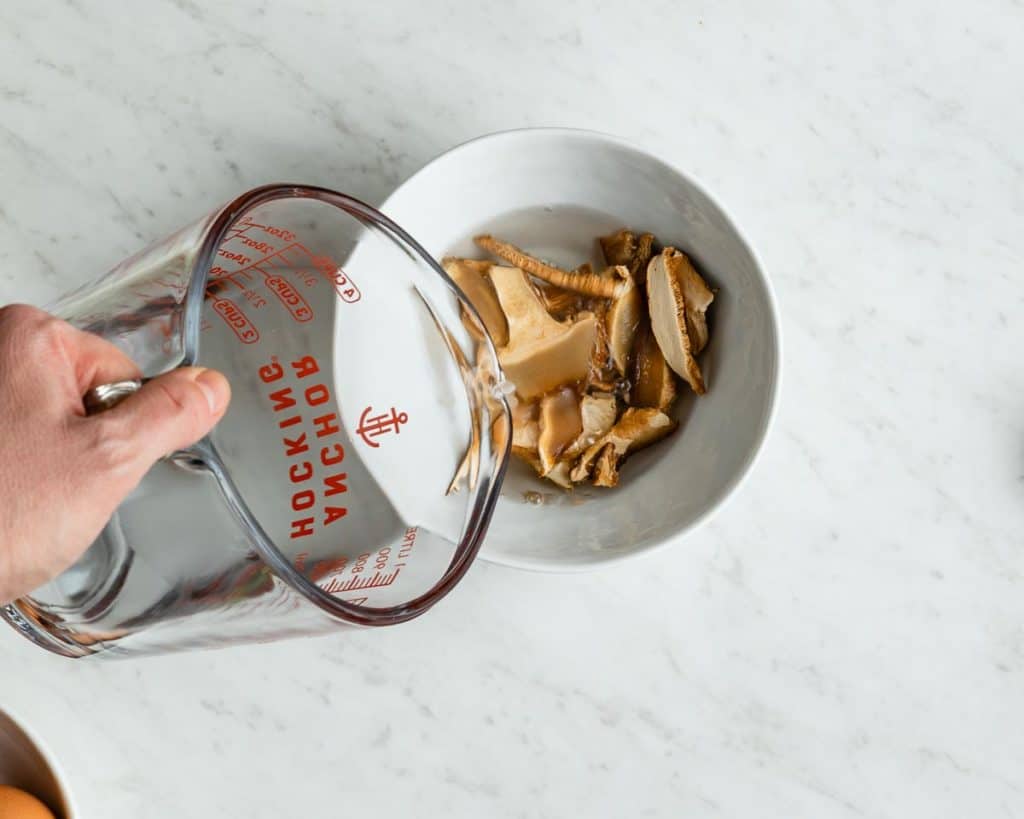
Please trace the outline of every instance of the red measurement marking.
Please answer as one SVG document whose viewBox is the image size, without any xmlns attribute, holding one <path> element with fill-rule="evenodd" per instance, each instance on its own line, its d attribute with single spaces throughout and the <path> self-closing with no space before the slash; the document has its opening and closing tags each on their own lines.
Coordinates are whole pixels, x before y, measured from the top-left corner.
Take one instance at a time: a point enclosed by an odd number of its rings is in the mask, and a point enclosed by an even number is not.
<svg viewBox="0 0 1024 819">
<path fill-rule="evenodd" d="M 303 245 L 294 241 L 296 234 L 278 227 L 258 224 L 245 218 L 230 231 L 227 241 L 233 241 L 266 255 L 254 261 L 250 256 L 223 246 L 218 249 L 218 257 L 226 263 L 235 263 L 239 268 L 232 270 L 219 264 L 211 267 L 210 283 L 227 282 L 241 290 L 250 307 L 258 308 L 265 306 L 265 302 L 251 287 L 247 287 L 244 281 L 251 281 L 256 273 L 262 276 L 268 289 L 284 306 L 295 321 L 303 323 L 315 318 L 313 310 L 298 288 L 312 285 L 317 274 L 331 282 L 340 298 L 349 304 L 361 300 L 361 292 L 343 270 L 328 256 L 315 256 Z M 227 308 L 218 302 L 219 287 L 209 287 L 207 297 L 213 299 L 214 309 L 228 321 L 245 343 L 252 343 L 260 338 L 252 324 L 236 306 L 233 315 L 226 315 Z M 253 237 L 258 231 L 291 243 L 277 251 L 274 245 Z M 380 446 L 367 440 L 390 430 L 383 428 L 377 431 L 369 428 L 363 438 L 373 447 Z M 301 281 L 295 283 L 282 275 L 285 270 Z"/>
<path fill-rule="evenodd" d="M 241 221 L 233 226 L 225 235 L 225 240 L 227 241 L 245 234 L 249 229 L 251 227 L 256 226 L 246 216 Z"/>
<path fill-rule="evenodd" d="M 229 251 L 222 248 L 218 250 L 218 256 L 225 259 L 236 262 L 242 265 L 249 265 L 253 262 L 251 258 L 243 254 Z"/>
<path fill-rule="evenodd" d="M 238 263 L 240 267 L 239 273 L 262 267 L 273 268 L 282 266 L 297 270 L 307 267 L 312 267 L 333 285 L 344 302 L 353 303 L 361 300 L 361 292 L 345 271 L 328 256 L 315 256 L 302 244 L 295 241 L 295 233 L 273 226 L 262 225 L 244 221 L 230 233 L 225 242 L 235 240 L 266 255 L 254 261 L 247 255 L 230 251 L 223 247 L 218 250 L 219 257 Z M 273 245 L 244 235 L 251 227 L 291 243 L 276 252 Z M 268 274 L 261 270 L 264 276 Z"/>
<path fill-rule="evenodd" d="M 244 293 L 250 292 L 248 287 L 241 281 L 237 277 L 242 277 L 246 282 L 251 282 L 253 277 L 249 269 L 233 271 L 226 271 L 221 268 L 217 270 L 216 276 L 211 270 L 211 274 L 207 289 L 207 295 L 216 295 L 219 283 L 226 282 L 234 286 Z"/>
<path fill-rule="evenodd" d="M 357 576 L 340 583 L 337 578 L 333 578 L 322 588 L 326 592 L 332 594 L 364 590 L 374 588 L 382 588 L 390 585 L 396 580 L 400 573 L 400 568 L 386 574 L 379 572 L 366 576 Z"/>
<path fill-rule="evenodd" d="M 307 268 L 312 269 L 312 257 L 302 245 L 293 243 L 284 248 L 272 257 L 268 257 L 267 262 L 273 259 L 275 267 L 284 267 L 293 270 Z"/>
<path fill-rule="evenodd" d="M 213 308 L 216 313 L 221 316 L 243 344 L 249 344 L 260 340 L 258 331 L 241 309 L 231 301 L 224 299 L 214 299 Z"/>
<path fill-rule="evenodd" d="M 399 413 L 392 407 L 389 415 L 385 413 L 371 417 L 372 406 L 367 406 L 361 415 L 359 426 L 356 431 L 367 445 L 373 448 L 379 448 L 380 444 L 370 439 L 394 432 L 397 435 L 400 431 L 400 426 L 408 421 L 408 416 L 406 412 Z"/>
<path fill-rule="evenodd" d="M 322 275 L 333 284 L 338 295 L 347 303 L 354 303 L 361 300 L 361 293 L 359 289 L 340 266 L 336 264 L 328 257 L 313 257 L 313 264 Z"/>
<path fill-rule="evenodd" d="M 411 527 L 407 529 L 399 548 L 397 558 L 402 561 L 410 555 L 414 547 L 418 531 L 418 527 Z M 406 565 L 403 563 L 400 565 Z"/>
<path fill-rule="evenodd" d="M 258 252 L 265 254 L 265 257 L 272 254 L 277 250 L 274 246 L 264 241 L 258 240 L 242 234 L 237 237 L 242 244 Z"/>
<path fill-rule="evenodd" d="M 293 286 L 285 279 L 279 276 L 266 276 L 266 286 L 274 293 L 297 322 L 306 322 L 313 318 L 313 311 L 305 300 Z"/>
<path fill-rule="evenodd" d="M 275 226 L 256 223 L 248 217 L 243 217 L 238 226 L 234 229 L 240 234 L 245 232 L 250 228 L 254 228 L 269 235 L 281 238 L 288 242 L 294 242 L 297 236 L 292 232 Z"/>
</svg>

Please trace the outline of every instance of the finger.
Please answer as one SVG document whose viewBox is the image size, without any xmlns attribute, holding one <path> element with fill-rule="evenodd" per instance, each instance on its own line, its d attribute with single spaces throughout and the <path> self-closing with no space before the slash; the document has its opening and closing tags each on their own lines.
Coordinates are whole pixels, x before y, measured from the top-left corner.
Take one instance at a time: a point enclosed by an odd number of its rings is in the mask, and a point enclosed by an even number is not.
<svg viewBox="0 0 1024 819">
<path fill-rule="evenodd" d="M 230 388 L 226 378 L 216 371 L 195 367 L 175 369 L 150 381 L 136 393 L 96 418 L 106 424 L 117 425 L 120 439 L 128 441 L 144 461 L 146 468 L 162 456 L 191 445 L 207 434 L 223 415 L 230 399 Z"/>
<path fill-rule="evenodd" d="M 37 308 L 26 305 L 10 305 L 0 309 L 0 342 L 8 359 L 18 361 L 20 366 L 15 374 L 35 382 L 34 393 L 38 395 L 48 387 L 59 390 L 63 397 L 59 410 L 66 411 L 68 406 L 79 415 L 84 414 L 81 398 L 89 389 L 103 383 L 139 377 L 139 369 L 129 356 L 101 337 L 81 330 Z"/>
<path fill-rule="evenodd" d="M 117 381 L 141 378 L 141 370 L 127 354 L 110 342 L 95 334 L 66 325 L 64 345 L 73 366 L 79 395 L 84 395 L 88 390 L 100 385 Z"/>
</svg>

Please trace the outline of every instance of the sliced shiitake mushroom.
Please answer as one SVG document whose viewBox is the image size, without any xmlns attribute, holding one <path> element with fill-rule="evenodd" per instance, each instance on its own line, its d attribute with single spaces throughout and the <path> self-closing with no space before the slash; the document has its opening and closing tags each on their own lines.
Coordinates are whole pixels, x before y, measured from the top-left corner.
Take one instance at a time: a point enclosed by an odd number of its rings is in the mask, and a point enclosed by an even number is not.
<svg viewBox="0 0 1024 819">
<path fill-rule="evenodd" d="M 598 239 L 604 256 L 609 266 L 625 266 L 633 277 L 636 285 L 642 289 L 647 266 L 652 256 L 655 239 L 654 235 L 650 233 L 637 234 L 625 227 L 614 233 Z"/>
<path fill-rule="evenodd" d="M 593 313 L 597 321 L 594 345 L 592 349 L 587 379 L 587 388 L 595 387 L 600 390 L 605 388 L 602 385 L 614 379 L 614 367 L 611 356 L 607 321 L 608 305 L 607 300 L 596 300 L 593 306 Z"/>
<path fill-rule="evenodd" d="M 511 409 L 513 434 L 512 447 L 536 451 L 538 447 L 539 428 L 538 421 L 538 403 L 517 399 Z"/>
<path fill-rule="evenodd" d="M 646 271 L 653 254 L 655 238 L 652 233 L 644 233 L 637 240 L 635 250 L 628 264 L 629 270 L 638 287 L 643 288 L 645 284 Z"/>
<path fill-rule="evenodd" d="M 442 265 L 445 271 L 462 291 L 478 313 L 488 334 L 495 345 L 500 347 L 508 343 L 508 331 L 507 322 L 487 273 L 493 265 L 491 262 L 451 257 L 443 259 Z"/>
<path fill-rule="evenodd" d="M 509 267 L 495 266 L 490 270 L 490 276 L 508 323 L 509 342 L 499 350 L 499 360 L 506 375 L 522 398 L 530 399 L 562 385 L 584 379 L 587 375 L 596 332 L 596 319 L 592 316 L 582 317 L 571 323 L 558 322 L 549 315 L 521 269 Z"/>
<path fill-rule="evenodd" d="M 564 387 L 544 396 L 540 401 L 539 420 L 538 452 L 543 472 L 541 476 L 546 476 L 555 466 L 563 452 L 579 437 L 583 429 L 579 396 L 572 387 Z"/>
<path fill-rule="evenodd" d="M 618 467 L 619 459 L 616 453 L 614 444 L 608 442 L 600 451 L 594 465 L 592 484 L 597 487 L 615 487 L 618 483 L 619 478 Z"/>
<path fill-rule="evenodd" d="M 653 333 L 668 365 L 688 383 L 698 395 L 705 393 L 705 386 L 699 366 L 695 360 L 687 329 L 685 302 L 681 286 L 669 262 L 677 252 L 668 247 L 664 252 L 652 258 L 647 271 L 647 290 L 649 314 Z"/>
<path fill-rule="evenodd" d="M 706 317 L 706 312 L 714 298 L 714 294 L 692 264 L 686 254 L 673 248 L 667 248 L 665 252 L 670 254 L 667 258 L 668 266 L 679 283 L 684 298 L 686 326 L 694 356 L 698 354 L 706 347 L 709 335 Z"/>
<path fill-rule="evenodd" d="M 643 316 L 634 351 L 630 374 L 631 383 L 628 402 L 631 406 L 656 408 L 666 412 L 670 408 L 677 394 L 675 376 L 665 360 L 651 329 L 648 316 Z"/>
<path fill-rule="evenodd" d="M 677 427 L 677 423 L 660 410 L 649 408 L 630 408 L 625 410 L 611 430 L 599 439 L 586 450 L 572 470 L 569 477 L 575 482 L 585 481 L 592 473 L 596 460 L 606 446 L 611 445 L 617 459 L 616 466 L 629 454 L 652 444 L 668 435 Z"/>
<path fill-rule="evenodd" d="M 570 464 L 566 461 L 560 461 L 542 476 L 564 489 L 571 489 L 573 485 L 569 475 L 570 471 Z"/>
<path fill-rule="evenodd" d="M 610 355 L 619 375 L 625 375 L 640 319 L 642 311 L 642 299 L 633 277 L 626 268 L 622 266 L 615 268 L 616 274 L 626 282 L 626 288 L 612 302 L 607 314 L 606 322 Z"/>
<path fill-rule="evenodd" d="M 599 242 L 605 259 L 608 265 L 615 266 L 619 265 L 628 266 L 636 251 L 637 238 L 635 232 L 623 228 L 609 236 L 599 237 Z"/>
<path fill-rule="evenodd" d="M 536 450 L 528 449 L 520 449 L 513 446 L 512 454 L 531 466 L 538 476 L 546 479 L 565 489 L 572 489 L 572 483 L 569 477 L 570 465 L 569 461 L 560 461 L 554 464 L 550 470 L 545 470 Z"/>
<path fill-rule="evenodd" d="M 606 393 L 596 393 L 583 396 L 580 403 L 580 411 L 582 430 L 577 438 L 565 451 L 564 458 L 573 459 L 602 437 L 614 426 L 617 415 L 617 400 L 614 394 Z"/>
<path fill-rule="evenodd" d="M 557 320 L 562 321 L 570 319 L 580 310 L 583 303 L 583 299 L 580 294 L 546 283 L 542 283 L 537 287 L 545 307 L 551 316 Z"/>
<path fill-rule="evenodd" d="M 579 314 L 587 311 L 596 313 L 600 312 L 599 308 L 607 304 L 607 300 L 600 297 L 591 297 L 576 291 L 563 288 L 541 280 L 536 280 L 532 283 L 538 291 L 545 306 L 551 316 L 557 320 L 562 321 L 573 319 Z M 572 270 L 573 275 L 593 276 L 594 272 L 590 263 L 585 263 Z"/>
<path fill-rule="evenodd" d="M 530 465 L 540 477 L 543 471 L 538 453 L 536 448 L 529 448 L 512 446 L 511 451 L 513 455 Z"/>
</svg>

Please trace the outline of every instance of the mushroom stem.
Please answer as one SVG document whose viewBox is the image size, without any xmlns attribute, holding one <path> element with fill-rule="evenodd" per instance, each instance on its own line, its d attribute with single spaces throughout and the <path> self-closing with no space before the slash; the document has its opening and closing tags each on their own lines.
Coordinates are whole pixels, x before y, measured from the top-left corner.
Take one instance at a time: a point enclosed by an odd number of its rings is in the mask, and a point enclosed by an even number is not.
<svg viewBox="0 0 1024 819">
<path fill-rule="evenodd" d="M 475 237 L 474 242 L 485 250 L 517 267 L 531 275 L 555 285 L 591 296 L 605 298 L 616 298 L 626 286 L 624 282 L 592 273 L 566 271 L 545 263 L 538 259 L 527 254 L 516 246 L 486 234 Z"/>
</svg>

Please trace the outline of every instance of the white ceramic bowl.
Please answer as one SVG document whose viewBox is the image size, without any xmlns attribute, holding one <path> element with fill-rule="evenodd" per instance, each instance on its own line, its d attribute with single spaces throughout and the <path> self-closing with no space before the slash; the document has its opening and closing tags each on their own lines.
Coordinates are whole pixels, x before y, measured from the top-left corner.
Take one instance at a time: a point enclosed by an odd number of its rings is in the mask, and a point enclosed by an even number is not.
<svg viewBox="0 0 1024 819">
<path fill-rule="evenodd" d="M 482 257 L 470 237 L 487 231 L 570 269 L 588 259 L 597 267 L 603 262 L 595 238 L 624 226 L 655 233 L 659 240 L 685 250 L 718 293 L 709 313 L 711 340 L 700 360 L 709 390 L 699 399 L 684 387 L 672 414 L 682 423 L 672 439 L 634 455 L 624 467 L 618 489 L 578 488 L 571 496 L 537 479 L 525 465 L 513 462 L 480 557 L 514 567 L 548 571 L 567 571 L 607 564 L 672 542 L 709 518 L 735 490 L 753 465 L 771 424 L 779 390 L 781 357 L 779 322 L 771 286 L 752 250 L 727 215 L 698 184 L 678 170 L 623 140 L 598 133 L 563 129 L 530 129 L 489 135 L 454 148 L 428 164 L 397 189 L 380 208 L 405 228 L 437 259 L 449 254 Z M 547 502 L 535 506 L 523 496 L 527 490 L 543 491 Z"/>
<path fill-rule="evenodd" d="M 0 711 L 0 784 L 13 786 L 30 793 L 47 805 L 58 819 L 74 819 L 78 816 L 65 785 L 65 779 L 52 756 L 44 747 L 39 739 L 23 724 L 7 713 Z"/>
</svg>

